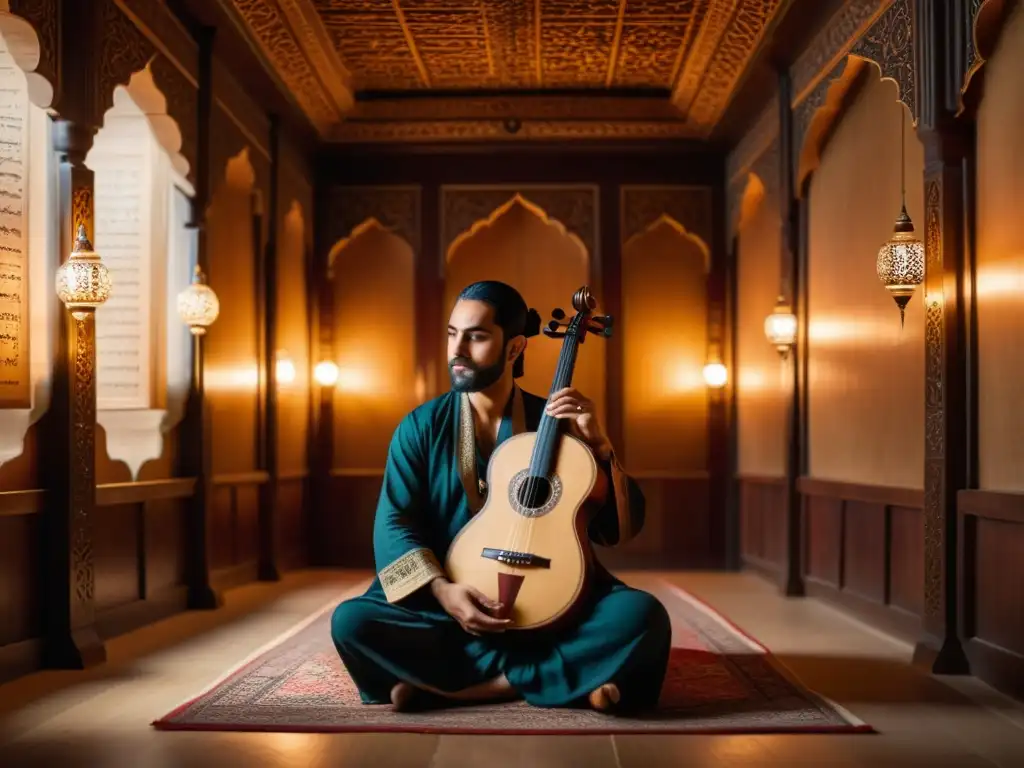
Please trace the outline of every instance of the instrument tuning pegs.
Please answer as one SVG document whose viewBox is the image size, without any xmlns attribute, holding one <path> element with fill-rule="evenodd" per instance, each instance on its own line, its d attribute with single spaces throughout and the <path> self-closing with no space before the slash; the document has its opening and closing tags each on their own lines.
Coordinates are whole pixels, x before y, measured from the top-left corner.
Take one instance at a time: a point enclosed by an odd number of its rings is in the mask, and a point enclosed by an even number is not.
<svg viewBox="0 0 1024 768">
<path fill-rule="evenodd" d="M 592 318 L 595 321 L 599 323 L 606 328 L 610 329 L 614 324 L 613 317 L 610 315 L 599 315 Z"/>
<path fill-rule="evenodd" d="M 562 338 L 566 336 L 566 332 L 556 330 L 558 326 L 557 327 L 557 323 L 554 323 L 554 328 L 550 325 L 543 329 L 543 333 L 550 338 Z"/>
<path fill-rule="evenodd" d="M 560 328 L 562 324 L 557 320 L 552 320 L 547 324 L 547 328 L 552 331 L 556 331 Z"/>
<path fill-rule="evenodd" d="M 555 319 L 560 321 L 564 319 L 566 315 L 564 311 L 559 308 L 557 308 L 552 311 L 552 315 Z"/>
</svg>

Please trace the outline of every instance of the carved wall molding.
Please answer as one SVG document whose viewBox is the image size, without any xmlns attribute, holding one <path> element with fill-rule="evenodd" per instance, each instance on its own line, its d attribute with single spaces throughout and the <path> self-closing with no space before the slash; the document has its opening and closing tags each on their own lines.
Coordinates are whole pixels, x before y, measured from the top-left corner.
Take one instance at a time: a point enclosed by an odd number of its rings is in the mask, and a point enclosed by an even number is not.
<svg viewBox="0 0 1024 768">
<path fill-rule="evenodd" d="M 486 98 L 469 95 L 462 97 L 440 97 L 427 99 L 383 98 L 357 102 L 345 119 L 349 122 L 367 121 L 386 122 L 444 121 L 467 120 L 569 120 L 682 122 L 680 113 L 666 100 L 659 97 L 610 96 L 598 94 L 568 98 L 558 96 L 505 94 Z"/>
<path fill-rule="evenodd" d="M 926 180 L 925 199 L 925 225 L 926 271 L 924 287 L 925 317 L 925 433 L 924 546 L 924 617 L 933 619 L 942 617 L 943 575 L 945 448 L 944 345 L 945 321 L 943 284 L 944 278 L 942 228 L 942 176 L 934 176 Z"/>
<path fill-rule="evenodd" d="M 866 63 L 873 64 L 882 79 L 892 79 L 898 86 L 898 98 L 910 111 L 914 125 L 918 123 L 918 105 L 913 0 L 894 0 L 882 11 L 859 37 L 841 46 L 843 53 L 836 59 L 829 59 L 831 68 L 825 76 L 819 79 L 794 102 L 793 133 L 795 184 L 794 193 L 800 196 L 805 177 L 816 167 L 821 146 L 828 132 L 828 123 L 840 110 L 844 97 Z M 853 21 L 867 15 L 868 5 L 859 4 L 862 14 L 851 16 L 836 15 L 848 20 L 848 26 L 852 26 Z M 794 69 L 798 70 L 804 61 L 803 56 Z M 801 71 L 801 77 L 806 79 L 806 72 Z"/>
<path fill-rule="evenodd" d="M 959 113 L 965 109 L 964 98 L 976 77 L 982 70 L 993 50 L 998 39 L 1007 15 L 1006 11 L 1013 6 L 1013 0 L 967 0 L 964 5 L 965 20 L 965 33 L 963 37 L 964 49 L 964 73 L 958 101 Z"/>
<path fill-rule="evenodd" d="M 188 180 L 194 184 L 196 180 L 195 173 L 198 163 L 198 95 L 196 87 L 181 70 L 163 55 L 158 55 L 150 65 L 152 77 L 156 86 L 166 99 L 166 111 L 175 121 L 182 137 L 180 152 L 189 163 Z"/>
<path fill-rule="evenodd" d="M 442 269 L 451 246 L 461 235 L 471 230 L 475 222 L 487 220 L 495 210 L 505 205 L 517 195 L 543 211 L 549 219 L 556 221 L 583 243 L 592 264 L 599 258 L 598 208 L 598 187 L 594 185 L 487 185 L 483 186 L 441 186 L 442 240 L 440 258 Z"/>
<path fill-rule="evenodd" d="M 624 244 L 647 231 L 667 217 L 683 228 L 687 234 L 700 240 L 709 257 L 713 246 L 713 202 L 712 191 L 709 187 L 697 186 L 637 185 L 624 185 L 620 188 L 621 232 L 621 242 Z"/>
<path fill-rule="evenodd" d="M 403 143 L 476 140 L 483 141 L 574 140 L 583 139 L 684 139 L 697 137 L 693 129 L 680 121 L 630 121 L 508 120 L 439 120 L 431 121 L 388 122 L 350 121 L 341 124 L 330 136 L 330 140 L 339 143 Z"/>
<path fill-rule="evenodd" d="M 326 241 L 331 259 L 336 246 L 340 241 L 350 238 L 359 226 L 374 220 L 409 244 L 416 258 L 420 257 L 422 250 L 421 221 L 421 188 L 417 186 L 335 186 L 330 189 L 324 212 Z"/>
<path fill-rule="evenodd" d="M 241 20 L 284 85 L 283 91 L 291 96 L 322 135 L 338 123 L 353 104 L 350 74 L 341 61 L 315 7 L 309 0 L 218 0 L 221 6 Z"/>
<path fill-rule="evenodd" d="M 779 102 L 776 94 L 760 114 L 752 127 L 740 140 L 727 159 L 726 177 L 729 184 L 743 180 L 750 169 L 777 139 L 779 126 Z"/>
<path fill-rule="evenodd" d="M 894 0 L 850 0 L 841 6 L 790 69 L 794 107 L 802 102 L 823 78 L 834 72 L 836 67 Z"/>
<path fill-rule="evenodd" d="M 59 46 L 60 42 L 58 25 L 59 13 L 59 0 L 10 0 L 9 6 L 12 13 L 24 19 L 32 25 L 39 39 L 40 51 L 40 59 L 34 70 L 51 84 L 56 92 L 60 86 Z"/>
<path fill-rule="evenodd" d="M 114 0 L 118 7 L 146 37 L 155 49 L 176 66 L 195 88 L 198 77 L 198 46 L 188 32 L 170 10 L 165 3 L 148 0 Z"/>
</svg>

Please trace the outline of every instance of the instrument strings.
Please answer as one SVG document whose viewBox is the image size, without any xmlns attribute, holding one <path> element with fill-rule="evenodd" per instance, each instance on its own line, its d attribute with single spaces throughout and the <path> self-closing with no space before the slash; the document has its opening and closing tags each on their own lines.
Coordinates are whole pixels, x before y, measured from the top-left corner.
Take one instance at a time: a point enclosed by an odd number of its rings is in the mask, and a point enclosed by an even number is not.
<svg viewBox="0 0 1024 768">
<path fill-rule="evenodd" d="M 531 500 L 540 480 L 540 468 L 536 446 L 543 445 L 551 431 L 559 428 L 561 420 L 555 417 L 550 417 L 542 420 L 536 439 L 534 455 L 531 460 L 526 482 L 524 496 L 527 501 Z M 574 365 L 578 346 L 575 335 L 571 344 L 564 348 L 559 360 L 549 396 L 568 385 L 569 378 Z M 521 537 L 525 538 L 522 544 L 524 553 L 528 549 L 532 536 L 534 518 L 521 515 L 513 529 L 511 551 L 519 551 Z"/>
</svg>

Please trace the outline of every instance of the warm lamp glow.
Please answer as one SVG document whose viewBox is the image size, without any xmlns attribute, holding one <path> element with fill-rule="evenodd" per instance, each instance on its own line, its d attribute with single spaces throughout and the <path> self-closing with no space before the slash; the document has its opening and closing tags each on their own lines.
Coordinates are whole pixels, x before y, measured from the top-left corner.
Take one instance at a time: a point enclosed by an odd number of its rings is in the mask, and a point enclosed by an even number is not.
<svg viewBox="0 0 1024 768">
<path fill-rule="evenodd" d="M 715 362 L 706 364 L 703 370 L 703 374 L 704 380 L 708 387 L 715 389 L 720 389 L 726 385 L 728 378 L 728 373 L 725 365 L 719 362 Z"/>
<path fill-rule="evenodd" d="M 76 241 L 69 258 L 57 269 L 55 283 L 57 295 L 74 316 L 80 316 L 103 305 L 110 297 L 112 282 L 107 268 L 103 263 L 88 239 L 84 224 L 79 224 Z"/>
<path fill-rule="evenodd" d="M 276 357 L 275 368 L 275 379 L 278 383 L 287 385 L 293 383 L 296 378 L 296 369 L 294 364 L 285 350 L 279 350 Z"/>
<path fill-rule="evenodd" d="M 333 361 L 325 360 L 318 363 L 314 369 L 314 379 L 320 386 L 329 387 L 333 386 L 337 383 L 339 375 L 339 368 Z"/>
<path fill-rule="evenodd" d="M 877 255 L 876 270 L 879 279 L 899 307 L 902 327 L 904 321 L 905 309 L 917 286 L 923 282 L 925 266 L 925 244 L 915 236 L 913 225 L 904 205 L 896 222 L 892 238 L 881 247 Z"/>
<path fill-rule="evenodd" d="M 767 316 L 764 322 L 764 330 L 769 343 L 775 346 L 780 355 L 785 359 L 796 340 L 797 328 L 797 318 L 782 296 L 779 296 L 772 313 Z"/>
<path fill-rule="evenodd" d="M 189 328 L 193 335 L 198 336 L 205 334 L 208 327 L 214 323 L 219 315 L 219 301 L 214 291 L 205 282 L 205 276 L 198 264 L 194 270 L 192 283 L 177 296 L 177 311 L 180 318 Z"/>
</svg>

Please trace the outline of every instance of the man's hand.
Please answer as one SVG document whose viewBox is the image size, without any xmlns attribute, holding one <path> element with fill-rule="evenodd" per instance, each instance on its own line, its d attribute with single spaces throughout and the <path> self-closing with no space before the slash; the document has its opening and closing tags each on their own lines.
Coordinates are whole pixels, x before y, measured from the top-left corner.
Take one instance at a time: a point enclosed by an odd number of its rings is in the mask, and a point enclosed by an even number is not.
<svg viewBox="0 0 1024 768">
<path fill-rule="evenodd" d="M 575 387 L 569 387 L 560 390 L 549 396 L 546 412 L 552 417 L 572 419 L 570 423 L 580 438 L 588 444 L 598 459 L 608 461 L 612 452 L 611 443 L 597 417 L 592 401 L 585 397 Z"/>
<path fill-rule="evenodd" d="M 478 590 L 468 585 L 452 583 L 443 578 L 436 578 L 430 584 L 431 591 L 444 610 L 458 622 L 466 632 L 479 636 L 484 632 L 501 632 L 512 622 L 508 619 L 498 619 L 484 612 L 498 610 L 502 605 L 489 599 Z"/>
</svg>

